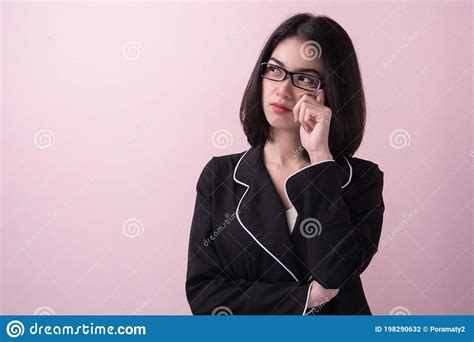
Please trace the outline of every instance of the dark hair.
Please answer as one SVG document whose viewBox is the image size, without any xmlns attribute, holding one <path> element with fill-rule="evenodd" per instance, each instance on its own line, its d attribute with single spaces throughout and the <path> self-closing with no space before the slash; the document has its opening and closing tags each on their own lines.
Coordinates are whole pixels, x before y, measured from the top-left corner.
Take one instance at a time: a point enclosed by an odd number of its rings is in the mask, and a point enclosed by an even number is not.
<svg viewBox="0 0 474 342">
<path fill-rule="evenodd" d="M 280 24 L 268 39 L 255 65 L 244 93 L 240 109 L 240 120 L 248 142 L 253 147 L 267 140 L 273 140 L 270 135 L 269 124 L 264 114 L 261 102 L 262 92 L 262 79 L 260 75 L 260 63 L 268 61 L 274 49 L 282 40 L 292 37 L 298 37 L 306 41 L 316 41 L 320 46 L 320 57 L 324 62 L 324 75 L 325 105 L 332 109 L 329 137 L 329 148 L 334 158 L 342 156 L 352 156 L 359 147 L 361 143 L 365 127 L 366 113 L 365 99 L 360 72 L 356 55 L 351 39 L 343 28 L 328 16 L 315 16 L 309 13 L 301 13 L 290 17 Z M 309 159 L 308 154 L 304 150 L 305 158 Z"/>
</svg>

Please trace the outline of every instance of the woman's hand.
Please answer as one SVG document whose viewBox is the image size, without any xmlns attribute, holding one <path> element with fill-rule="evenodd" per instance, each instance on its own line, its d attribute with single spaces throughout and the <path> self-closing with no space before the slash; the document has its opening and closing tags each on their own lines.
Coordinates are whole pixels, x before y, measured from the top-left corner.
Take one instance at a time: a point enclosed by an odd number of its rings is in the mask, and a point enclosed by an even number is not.
<svg viewBox="0 0 474 342">
<path fill-rule="evenodd" d="M 313 279 L 313 284 L 310 293 L 309 303 L 309 307 L 313 307 L 318 306 L 329 301 L 337 295 L 339 291 L 339 289 L 326 289 L 319 284 L 319 283 L 314 280 Z"/>
<path fill-rule="evenodd" d="M 324 106 L 324 90 L 320 89 L 315 92 L 306 92 L 300 93 L 301 97 L 293 109 L 294 121 L 300 123 L 300 135 L 301 143 L 312 159 L 333 159 L 332 155 L 329 148 L 329 131 L 332 113 L 331 108 Z"/>
</svg>

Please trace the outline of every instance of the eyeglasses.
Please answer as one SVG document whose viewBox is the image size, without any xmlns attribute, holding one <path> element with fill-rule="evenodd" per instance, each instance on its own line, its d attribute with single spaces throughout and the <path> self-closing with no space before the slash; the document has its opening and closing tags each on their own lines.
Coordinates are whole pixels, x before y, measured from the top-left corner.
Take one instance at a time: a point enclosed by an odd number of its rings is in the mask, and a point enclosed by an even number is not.
<svg viewBox="0 0 474 342">
<path fill-rule="evenodd" d="M 260 64 L 260 76 L 273 81 L 282 82 L 289 76 L 291 77 L 291 81 L 294 86 L 301 89 L 306 90 L 312 91 L 320 89 L 323 85 L 323 81 L 318 77 L 314 75 L 304 73 L 290 72 L 279 66 L 269 63 L 264 62 Z"/>
</svg>

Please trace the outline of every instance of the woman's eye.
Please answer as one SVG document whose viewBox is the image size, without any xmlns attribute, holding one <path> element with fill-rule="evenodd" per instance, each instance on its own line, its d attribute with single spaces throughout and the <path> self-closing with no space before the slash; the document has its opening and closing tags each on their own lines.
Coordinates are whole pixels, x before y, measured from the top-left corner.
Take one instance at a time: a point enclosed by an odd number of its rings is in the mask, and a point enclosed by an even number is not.
<svg viewBox="0 0 474 342">
<path fill-rule="evenodd" d="M 315 83 L 315 80 L 312 78 L 305 76 L 300 76 L 300 81 L 303 81 L 305 83 Z"/>
</svg>

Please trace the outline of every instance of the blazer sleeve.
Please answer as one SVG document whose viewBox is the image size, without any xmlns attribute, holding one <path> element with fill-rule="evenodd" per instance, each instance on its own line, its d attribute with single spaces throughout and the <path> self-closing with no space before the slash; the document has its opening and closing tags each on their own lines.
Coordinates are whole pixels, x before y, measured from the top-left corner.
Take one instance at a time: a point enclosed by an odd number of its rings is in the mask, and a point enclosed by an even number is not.
<svg viewBox="0 0 474 342">
<path fill-rule="evenodd" d="M 301 283 L 294 281 L 272 283 L 260 281 L 251 281 L 244 279 L 235 279 L 221 262 L 215 245 L 219 243 L 218 237 L 205 247 L 203 242 L 213 233 L 213 195 L 214 184 L 219 178 L 214 167 L 214 156 L 207 164 L 199 177 L 196 187 L 197 192 L 190 234 L 185 289 L 188 302 L 194 315 L 229 314 L 257 315 L 261 314 L 276 315 L 308 315 L 311 311 L 308 305 L 311 283 Z"/>
<path fill-rule="evenodd" d="M 382 193 L 383 187 L 383 173 L 375 163 L 371 163 L 367 170 L 362 171 L 363 175 L 357 179 L 351 191 L 350 206 L 342 196 L 343 181 L 347 178 L 339 168 L 334 160 L 327 160 L 309 166 L 290 176 L 285 184 L 288 197 L 298 211 L 297 224 L 306 242 L 306 261 L 313 278 L 325 288 L 338 289 L 365 270 L 377 251 L 383 222 L 384 205 Z"/>
</svg>

